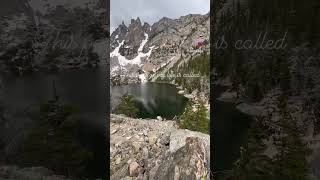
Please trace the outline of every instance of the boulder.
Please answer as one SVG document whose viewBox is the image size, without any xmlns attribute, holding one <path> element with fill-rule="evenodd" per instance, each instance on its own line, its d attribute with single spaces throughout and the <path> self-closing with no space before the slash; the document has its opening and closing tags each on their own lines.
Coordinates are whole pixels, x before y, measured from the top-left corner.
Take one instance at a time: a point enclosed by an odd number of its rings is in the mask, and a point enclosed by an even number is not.
<svg viewBox="0 0 320 180">
<path fill-rule="evenodd" d="M 151 179 L 163 180 L 172 179 L 187 180 L 210 179 L 209 174 L 209 166 L 210 166 L 208 153 L 206 150 L 206 145 L 202 139 L 198 137 L 187 137 L 185 146 L 182 147 L 163 160 L 159 167 L 152 175 Z"/>
<path fill-rule="evenodd" d="M 262 106 L 248 104 L 246 103 L 242 103 L 236 106 L 236 108 L 240 111 L 245 114 L 247 114 L 251 116 L 262 116 L 266 114 L 264 111 Z"/>
<path fill-rule="evenodd" d="M 148 138 L 149 144 L 153 145 L 154 144 L 157 142 L 158 138 L 158 136 L 156 132 L 152 131 L 148 133 Z"/>
<path fill-rule="evenodd" d="M 110 133 L 114 132 L 110 137 L 110 154 L 110 158 L 113 163 L 117 161 L 118 156 L 122 157 L 121 164 L 110 166 L 113 179 L 117 179 L 121 180 L 126 179 L 158 179 L 159 176 L 163 179 L 183 179 L 184 177 L 194 179 L 205 177 L 209 167 L 209 146 L 210 142 L 209 135 L 182 129 L 178 129 L 175 121 L 161 121 L 157 119 L 137 119 L 126 117 L 122 115 L 111 115 Z M 185 174 L 184 170 L 190 171 L 189 176 Z M 113 119 L 122 119 L 122 121 L 115 120 Z M 112 131 L 117 128 L 116 132 Z M 195 141 L 191 139 L 195 137 Z M 126 137 L 132 137 L 129 139 Z"/>
<path fill-rule="evenodd" d="M 180 148 L 186 145 L 186 139 L 189 137 L 196 137 L 200 138 L 205 144 L 207 153 L 208 152 L 210 152 L 210 137 L 209 135 L 198 132 L 188 130 L 184 129 L 178 129 L 176 130 L 171 132 L 170 139 L 170 146 L 169 148 L 171 153 L 173 153 L 177 151 Z"/>
<path fill-rule="evenodd" d="M 131 177 L 135 177 L 139 175 L 140 167 L 140 165 L 136 162 L 132 162 L 129 167 L 129 174 Z"/>
<path fill-rule="evenodd" d="M 178 94 L 184 94 L 186 92 L 184 90 L 180 90 L 179 89 Z"/>
</svg>

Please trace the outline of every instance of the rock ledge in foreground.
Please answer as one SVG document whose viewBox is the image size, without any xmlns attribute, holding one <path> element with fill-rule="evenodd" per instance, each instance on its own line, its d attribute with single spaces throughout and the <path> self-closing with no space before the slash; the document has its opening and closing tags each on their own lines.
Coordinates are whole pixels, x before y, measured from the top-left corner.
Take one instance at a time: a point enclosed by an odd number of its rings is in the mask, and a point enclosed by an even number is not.
<svg viewBox="0 0 320 180">
<path fill-rule="evenodd" d="M 110 126 L 110 161 L 111 179 L 147 179 L 151 180 L 155 179 L 159 180 L 176 179 L 209 179 L 210 153 L 210 139 L 209 135 L 182 129 L 178 129 L 177 125 L 175 121 L 161 121 L 154 119 L 135 119 L 127 117 L 123 115 L 116 115 L 112 114 Z"/>
</svg>

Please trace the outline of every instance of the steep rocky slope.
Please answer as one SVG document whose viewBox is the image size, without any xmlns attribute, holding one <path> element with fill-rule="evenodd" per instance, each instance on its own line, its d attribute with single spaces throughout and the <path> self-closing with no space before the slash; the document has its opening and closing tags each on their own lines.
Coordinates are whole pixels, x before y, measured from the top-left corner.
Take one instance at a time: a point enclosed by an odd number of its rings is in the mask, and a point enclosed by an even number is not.
<svg viewBox="0 0 320 180">
<path fill-rule="evenodd" d="M 209 53 L 209 45 L 199 49 L 194 48 L 199 40 L 209 42 L 209 25 L 210 21 L 209 14 L 203 15 L 190 14 L 190 15 L 180 17 L 179 19 L 172 19 L 164 17 L 152 25 L 146 23 L 142 24 L 141 20 L 138 17 L 136 20 L 132 19 L 130 25 L 127 27 L 123 22 L 111 35 L 110 43 L 111 53 L 111 58 L 110 67 L 112 82 L 116 84 L 126 82 L 151 81 L 155 81 L 154 75 L 164 71 L 166 71 L 174 66 L 176 67 L 180 64 L 182 60 L 187 61 L 190 57 L 201 53 L 206 49 Z"/>
<path fill-rule="evenodd" d="M 253 116 L 257 123 L 261 123 L 263 131 L 268 131 L 267 135 L 263 140 L 267 150 L 260 153 L 267 155 L 274 162 L 272 167 L 289 172 L 282 179 L 296 175 L 305 176 L 315 176 L 314 179 L 319 179 L 319 165 L 316 161 L 319 156 L 319 104 L 320 96 L 319 85 L 320 81 L 319 60 L 319 25 L 314 23 L 314 19 L 319 19 L 320 15 L 316 9 L 320 7 L 318 1 L 313 1 L 308 4 L 287 0 L 281 1 L 263 1 L 241 0 L 231 1 L 227 0 L 225 4 L 220 4 L 221 8 L 216 11 L 216 22 L 213 36 L 215 42 L 221 41 L 221 36 L 229 46 L 225 48 L 214 48 L 215 58 L 212 71 L 216 73 L 212 79 L 215 84 L 229 86 L 228 91 L 221 96 L 219 100 L 225 100 L 237 103 L 237 108 L 242 111 Z M 294 156 L 287 156 L 280 153 L 286 148 L 291 153 L 296 150 L 288 145 L 280 146 L 287 138 L 293 137 L 296 141 L 295 147 L 312 150 L 310 156 L 305 155 L 303 150 Z M 250 40 L 261 44 L 260 48 L 252 47 L 244 49 L 238 49 L 233 46 L 238 40 Z M 285 46 L 278 48 L 266 48 L 265 43 L 269 40 L 275 41 L 283 38 Z M 298 174 L 292 169 L 292 163 L 305 170 L 302 174 Z M 259 41 L 259 33 L 265 34 L 265 42 Z M 300 155 L 302 159 L 291 161 L 289 160 Z M 285 162 L 284 166 L 276 167 L 281 162 Z"/>
<path fill-rule="evenodd" d="M 105 11 L 102 1 L 98 0 L 64 1 L 43 0 L 21 1 L 14 0 L 12 1 L 1 1 L 0 34 L 0 66 L 2 70 L 22 74 L 29 72 L 40 71 L 44 70 L 55 71 L 62 69 L 67 69 L 93 67 L 97 66 L 99 61 L 102 60 L 98 53 L 95 49 L 95 45 L 105 41 L 107 29 L 106 30 L 104 21 Z"/>
<path fill-rule="evenodd" d="M 105 11 L 104 1 L 96 0 L 57 0 L 2 0 L 0 3 L 0 72 L 1 96 L 7 96 L 5 89 L 6 83 L 2 83 L 3 79 L 8 74 L 24 75 L 30 73 L 41 71 L 47 72 L 85 68 L 96 68 L 102 61 L 106 61 L 108 44 L 107 35 L 107 29 L 104 23 Z M 31 167 L 34 166 L 47 166 L 41 163 L 29 163 L 22 165 L 21 160 L 14 160 L 17 154 L 24 154 L 16 152 L 23 146 L 25 141 L 34 130 L 35 120 L 30 118 L 30 114 L 17 107 L 17 109 L 8 106 L 6 102 L 0 99 L 0 151 L 1 155 L 0 162 L 0 179 L 68 179 L 65 177 L 53 175 L 56 174 L 63 174 L 68 177 L 71 174 L 58 172 L 53 167 L 47 167 L 50 171 L 43 167 Z M 17 90 L 22 96 L 26 96 L 23 88 Z M 2 164 L 10 164 L 10 166 L 6 166 Z M 33 109 L 38 107 L 30 107 Z M 36 157 L 44 157 L 40 155 Z M 47 158 L 45 162 L 49 162 Z"/>
<path fill-rule="evenodd" d="M 170 179 L 209 179 L 210 155 L 210 139 L 209 135 L 182 129 L 178 129 L 175 121 L 162 121 L 151 119 L 135 119 L 126 117 L 122 115 L 113 115 L 112 113 L 110 127 L 110 161 L 111 179 L 161 179 L 165 180 Z"/>
</svg>

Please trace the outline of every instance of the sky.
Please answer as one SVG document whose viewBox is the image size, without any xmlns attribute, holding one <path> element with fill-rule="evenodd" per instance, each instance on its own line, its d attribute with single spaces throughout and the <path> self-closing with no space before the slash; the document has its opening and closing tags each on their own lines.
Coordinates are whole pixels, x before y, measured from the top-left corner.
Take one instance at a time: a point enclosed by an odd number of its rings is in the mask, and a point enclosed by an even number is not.
<svg viewBox="0 0 320 180">
<path fill-rule="evenodd" d="M 159 20 L 163 17 L 166 17 L 174 19 L 184 15 L 193 14 L 205 14 L 209 12 L 210 8 L 210 0 L 111 0 L 110 17 L 110 24 L 111 32 L 121 24 L 123 20 L 127 26 L 131 19 L 135 19 L 139 16 L 142 23 L 147 22 L 151 25 Z"/>
</svg>

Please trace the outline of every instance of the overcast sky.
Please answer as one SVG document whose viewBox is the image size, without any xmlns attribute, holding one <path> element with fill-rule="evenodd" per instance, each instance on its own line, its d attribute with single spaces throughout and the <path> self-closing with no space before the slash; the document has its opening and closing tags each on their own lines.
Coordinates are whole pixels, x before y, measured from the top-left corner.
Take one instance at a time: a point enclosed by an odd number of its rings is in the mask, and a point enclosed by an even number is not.
<svg viewBox="0 0 320 180">
<path fill-rule="evenodd" d="M 205 14 L 209 12 L 210 8 L 210 0 L 111 0 L 111 11 L 110 15 L 111 21 L 110 27 L 112 32 L 123 20 L 127 26 L 131 19 L 140 17 L 142 23 L 147 22 L 151 25 L 163 17 L 173 18 L 173 19 L 189 14 Z"/>
</svg>

